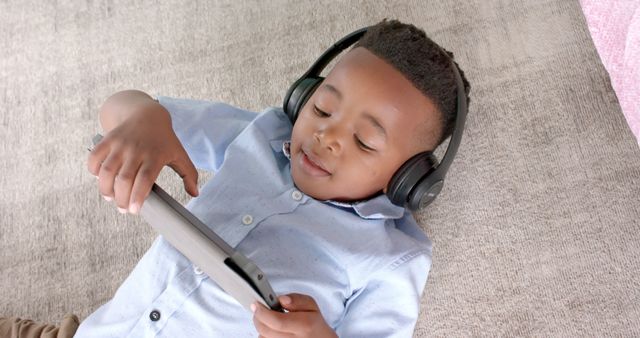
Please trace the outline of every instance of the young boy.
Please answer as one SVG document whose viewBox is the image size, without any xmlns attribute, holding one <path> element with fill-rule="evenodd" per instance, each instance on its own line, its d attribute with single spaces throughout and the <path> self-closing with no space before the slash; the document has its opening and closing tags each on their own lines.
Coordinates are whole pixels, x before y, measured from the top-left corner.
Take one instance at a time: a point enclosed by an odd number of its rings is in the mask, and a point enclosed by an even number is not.
<svg viewBox="0 0 640 338">
<path fill-rule="evenodd" d="M 293 127 L 281 108 L 269 108 L 258 115 L 220 103 L 160 97 L 156 100 L 141 91 L 122 91 L 111 96 L 101 108 L 100 119 L 105 135 L 89 156 L 88 170 L 98 178 L 99 190 L 108 202 L 113 200 L 121 212 L 137 213 L 162 167 L 169 164 L 183 179 L 186 191 L 194 197 L 186 207 L 226 241 L 256 263 L 265 272 L 287 313 L 274 312 L 257 303 L 249 313 L 159 235 L 111 300 L 81 322 L 75 337 L 336 337 L 411 337 L 419 311 L 419 304 L 431 262 L 431 244 L 415 222 L 410 212 L 391 203 L 385 194 L 392 175 L 410 156 L 435 148 L 451 134 L 455 113 L 456 87 L 448 57 L 416 26 L 385 20 L 372 27 L 358 43 L 342 57 L 304 105 Z M 196 168 L 214 171 L 216 175 L 198 193 Z M 467 91 L 469 85 L 461 72 Z"/>
</svg>

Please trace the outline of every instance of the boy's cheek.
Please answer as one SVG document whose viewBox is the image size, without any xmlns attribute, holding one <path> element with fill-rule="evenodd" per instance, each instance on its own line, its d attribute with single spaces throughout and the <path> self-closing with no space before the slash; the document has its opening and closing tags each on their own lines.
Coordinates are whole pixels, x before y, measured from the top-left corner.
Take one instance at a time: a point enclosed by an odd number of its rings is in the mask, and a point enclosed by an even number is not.
<svg viewBox="0 0 640 338">
<path fill-rule="evenodd" d="M 295 132 L 295 128 L 294 131 L 292 133 L 290 142 L 290 148 L 289 148 L 291 156 L 299 152 L 300 148 L 300 144 L 299 137 L 298 133 Z"/>
</svg>

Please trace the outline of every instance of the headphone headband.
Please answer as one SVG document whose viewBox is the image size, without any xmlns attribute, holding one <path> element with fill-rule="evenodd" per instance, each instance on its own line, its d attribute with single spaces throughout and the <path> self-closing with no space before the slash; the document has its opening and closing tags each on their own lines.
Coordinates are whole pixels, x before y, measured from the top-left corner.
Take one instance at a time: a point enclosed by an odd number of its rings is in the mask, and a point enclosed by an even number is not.
<svg viewBox="0 0 640 338">
<path fill-rule="evenodd" d="M 448 169 L 453 161 L 454 158 L 461 143 L 467 112 L 467 106 L 466 93 L 463 81 L 458 68 L 452 58 L 448 57 L 453 70 L 457 89 L 456 110 L 456 118 L 453 132 L 450 139 L 447 149 L 440 163 L 435 169 L 433 173 L 434 176 L 442 180 L 445 178 Z M 438 46 L 447 57 L 448 55 L 445 50 Z"/>
<path fill-rule="evenodd" d="M 319 77 L 322 71 L 331 60 L 335 58 L 338 54 L 352 45 L 356 42 L 365 34 L 369 27 L 365 27 L 351 33 L 335 43 L 322 54 L 310 68 L 302 77 L 303 78 L 314 76 Z"/>
</svg>

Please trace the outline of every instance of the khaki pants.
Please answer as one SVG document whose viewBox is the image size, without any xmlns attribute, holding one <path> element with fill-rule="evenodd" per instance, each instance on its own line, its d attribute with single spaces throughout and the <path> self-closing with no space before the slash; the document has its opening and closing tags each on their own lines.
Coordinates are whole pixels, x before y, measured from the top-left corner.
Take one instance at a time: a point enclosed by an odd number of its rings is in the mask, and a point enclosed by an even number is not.
<svg viewBox="0 0 640 338">
<path fill-rule="evenodd" d="M 79 320 L 77 316 L 73 314 L 66 314 L 63 318 L 59 327 L 51 324 L 36 323 L 31 320 L 18 318 L 18 317 L 0 317 L 0 338 L 72 338 L 76 331 L 79 325 Z"/>
</svg>

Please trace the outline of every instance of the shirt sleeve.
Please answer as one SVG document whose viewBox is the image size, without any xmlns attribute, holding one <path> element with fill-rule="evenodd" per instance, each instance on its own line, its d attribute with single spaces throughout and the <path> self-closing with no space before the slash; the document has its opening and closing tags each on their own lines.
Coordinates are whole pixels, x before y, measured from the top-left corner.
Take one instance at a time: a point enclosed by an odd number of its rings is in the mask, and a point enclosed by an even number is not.
<svg viewBox="0 0 640 338">
<path fill-rule="evenodd" d="M 173 129 L 196 168 L 208 171 L 217 171 L 222 164 L 227 147 L 246 127 L 257 115 L 257 113 L 244 110 L 219 102 L 156 96 L 157 101 L 170 113 Z"/>
<path fill-rule="evenodd" d="M 421 251 L 415 253 L 407 254 L 379 273 L 367 283 L 367 285 L 350 297 L 346 304 L 345 314 L 335 331 L 339 337 L 412 337 L 419 311 L 421 297 L 427 278 L 431 263 L 430 251 Z"/>
</svg>

